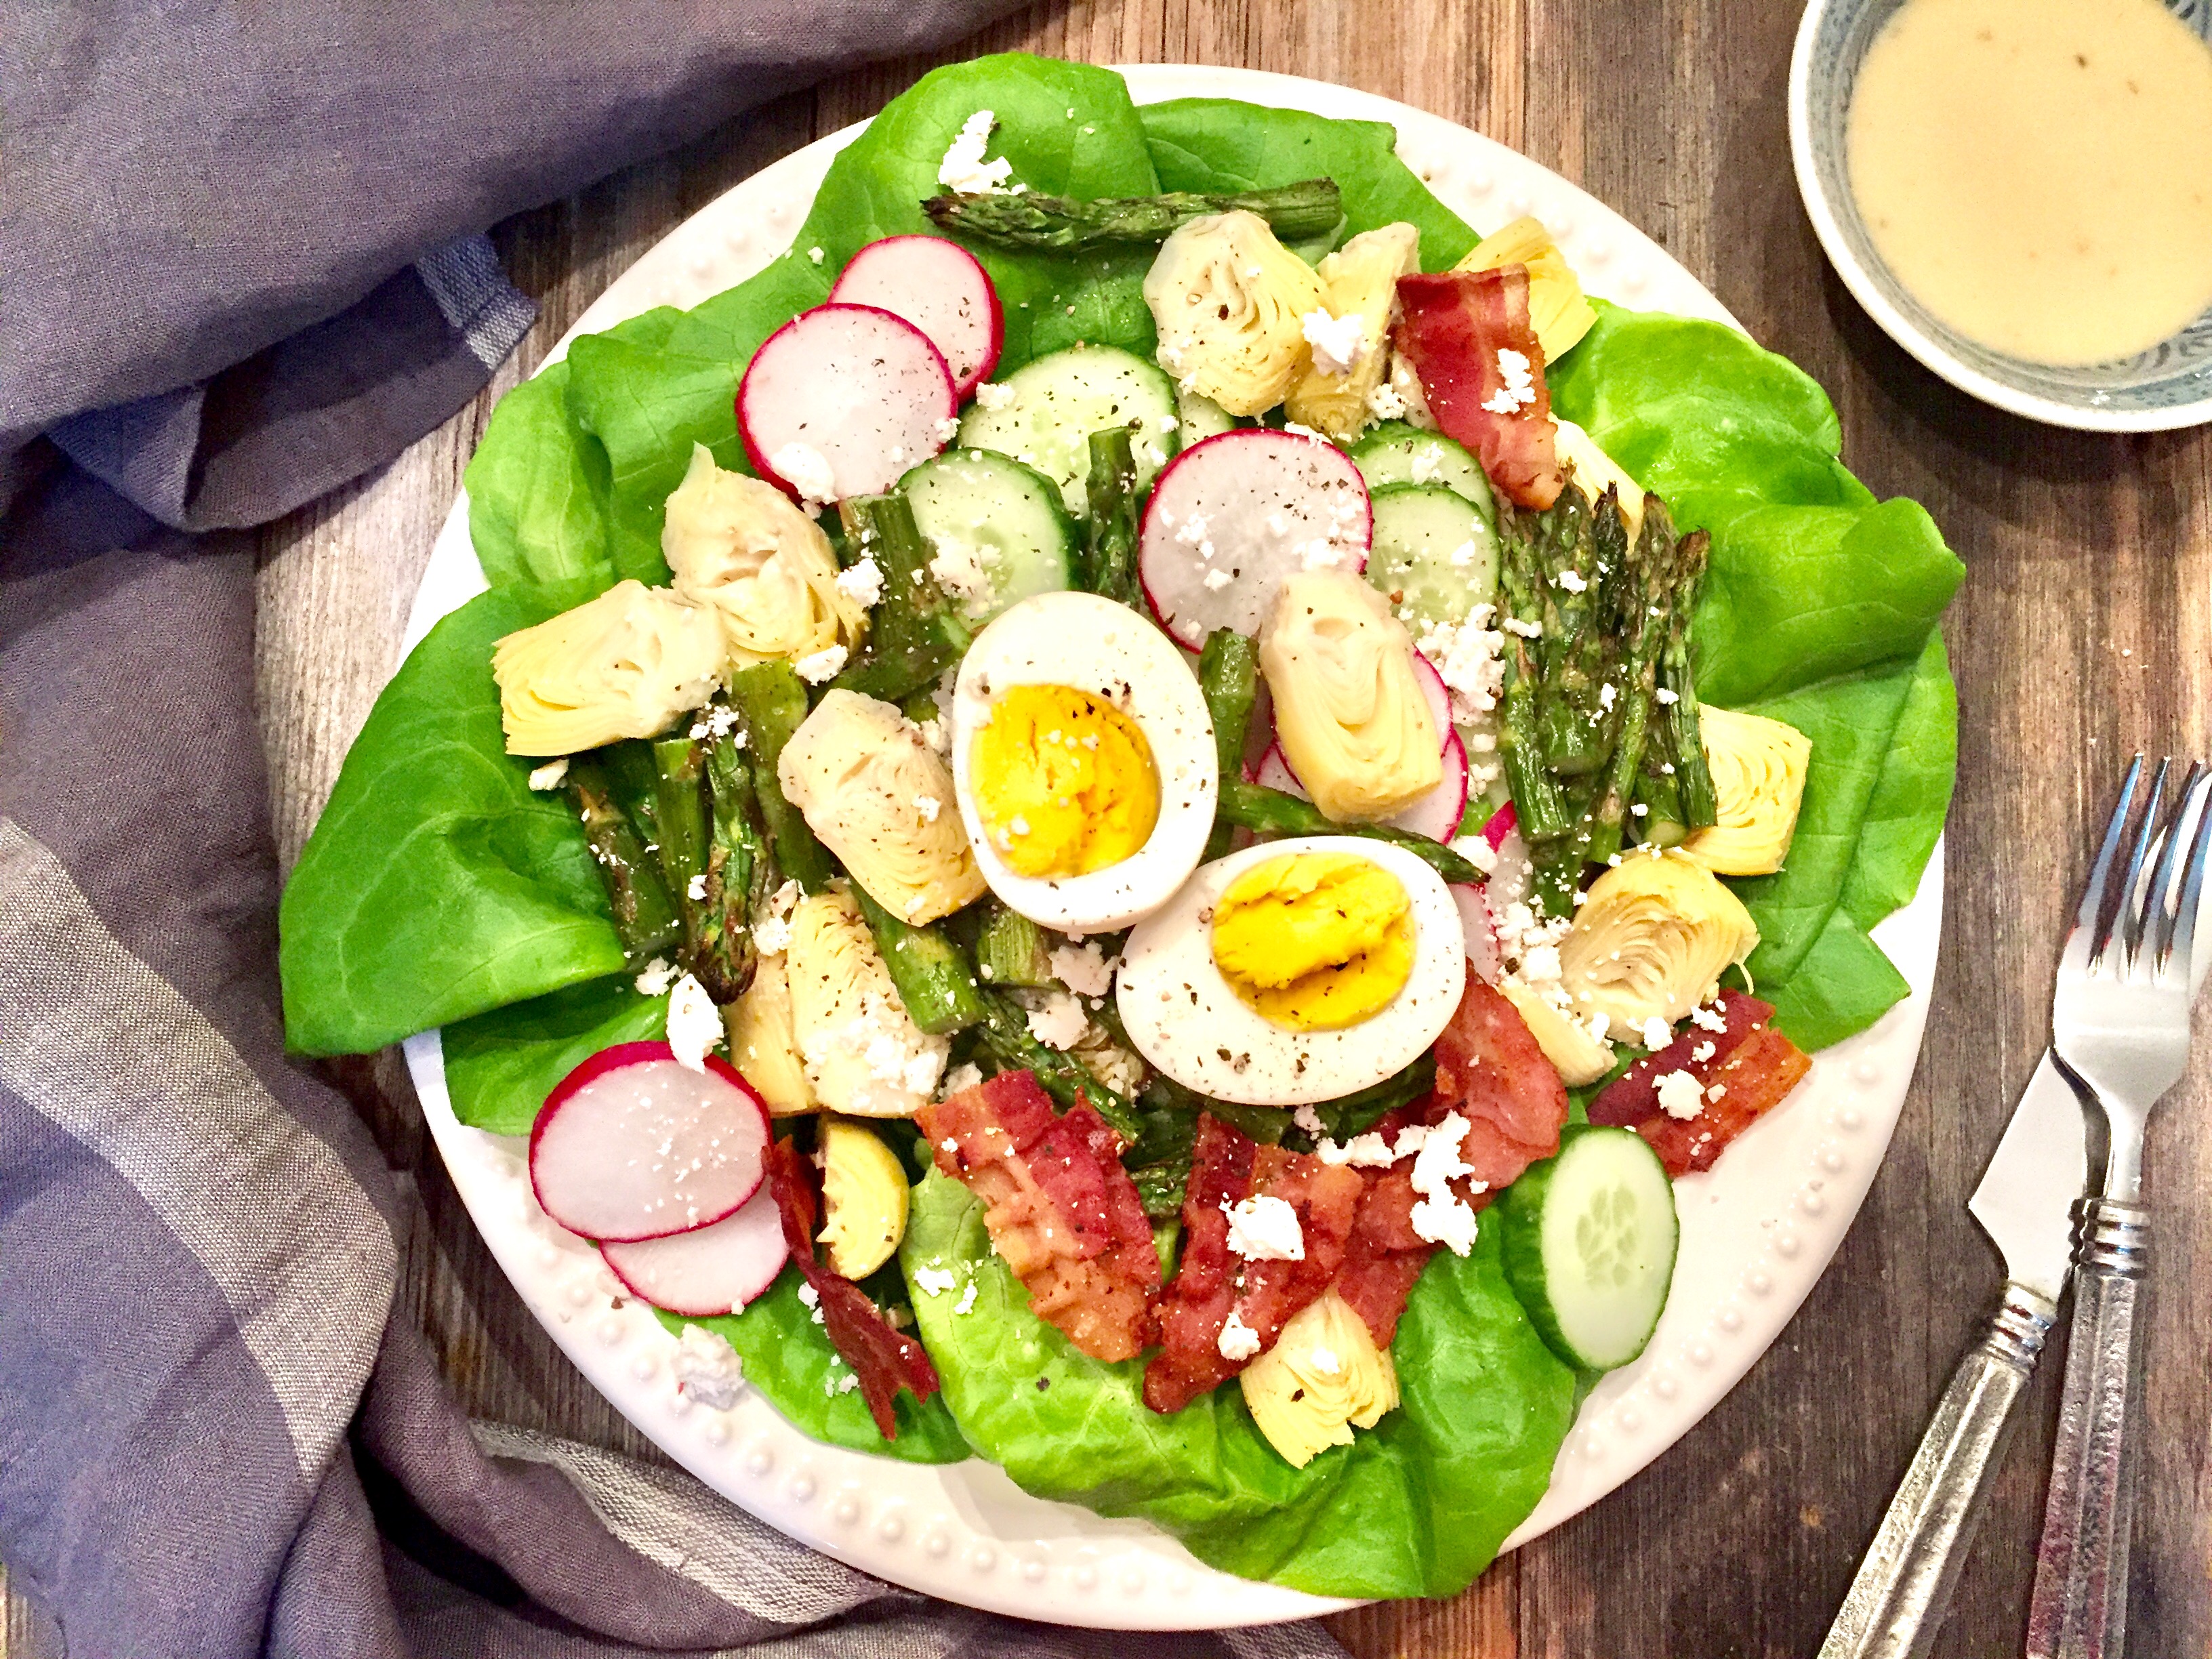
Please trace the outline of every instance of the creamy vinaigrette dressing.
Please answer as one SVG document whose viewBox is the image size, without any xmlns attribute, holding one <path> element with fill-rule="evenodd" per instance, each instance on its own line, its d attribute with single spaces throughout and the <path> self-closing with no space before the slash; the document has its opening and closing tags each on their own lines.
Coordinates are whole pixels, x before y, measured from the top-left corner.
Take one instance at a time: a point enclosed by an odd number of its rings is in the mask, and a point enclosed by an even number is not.
<svg viewBox="0 0 2212 1659">
<path fill-rule="evenodd" d="M 2155 0 L 1907 0 L 1876 36 L 1859 71 L 1848 118 L 1847 155 L 1853 191 L 1875 245 L 1904 286 L 1957 332 L 2020 359 L 2078 365 L 2135 354 L 2171 337 L 2212 306 L 2212 49 Z"/>
</svg>

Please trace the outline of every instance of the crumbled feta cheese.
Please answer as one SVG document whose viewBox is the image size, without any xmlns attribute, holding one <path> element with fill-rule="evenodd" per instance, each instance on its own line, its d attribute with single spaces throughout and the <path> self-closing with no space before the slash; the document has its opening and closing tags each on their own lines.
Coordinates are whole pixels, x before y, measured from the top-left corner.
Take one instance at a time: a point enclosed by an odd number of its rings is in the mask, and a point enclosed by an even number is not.
<svg viewBox="0 0 2212 1659">
<path fill-rule="evenodd" d="M 1409 1181 L 1419 1199 L 1410 1212 L 1411 1225 L 1417 1237 L 1444 1245 L 1463 1257 L 1472 1249 L 1478 1224 L 1476 1212 L 1450 1188 L 1450 1181 L 1473 1174 L 1473 1168 L 1460 1158 L 1460 1148 L 1472 1124 L 1464 1115 L 1454 1112 L 1419 1137 Z M 1402 1157 L 1410 1131 L 1401 1132 L 1398 1150 Z"/>
<path fill-rule="evenodd" d="M 757 952 L 764 956 L 780 955 L 788 949 L 791 939 L 790 918 L 804 894 L 796 880 L 786 880 L 769 899 L 765 911 L 754 918 L 752 925 L 753 943 Z"/>
<path fill-rule="evenodd" d="M 1569 567 L 1559 571 L 1555 579 L 1556 585 L 1565 591 L 1578 594 L 1586 592 L 1589 583 L 1577 571 Z"/>
<path fill-rule="evenodd" d="M 1717 1045 L 1709 1040 L 1695 1046 L 1692 1051 L 1691 1057 L 1694 1062 L 1702 1063 L 1713 1058 L 1717 1052 Z"/>
<path fill-rule="evenodd" d="M 686 896 L 694 902 L 702 902 L 707 898 L 707 878 L 705 872 L 694 873 L 686 886 Z"/>
<path fill-rule="evenodd" d="M 1399 392 L 1388 380 L 1377 383 L 1369 392 L 1366 401 L 1367 411 L 1378 420 L 1399 420 L 1406 418 L 1408 412 L 1407 405 Z"/>
<path fill-rule="evenodd" d="M 976 1301 L 978 1287 L 977 1282 L 972 1276 L 967 1283 L 954 1309 L 955 1315 L 965 1315 L 972 1311 Z"/>
<path fill-rule="evenodd" d="M 817 245 L 808 248 L 808 258 L 813 264 L 819 266 L 823 264 L 826 257 L 824 248 Z"/>
<path fill-rule="evenodd" d="M 984 382 L 976 386 L 974 391 L 974 400 L 976 405 L 986 410 L 996 410 L 1007 407 L 1016 401 L 1018 395 L 1014 387 L 1004 383 Z"/>
<path fill-rule="evenodd" d="M 793 441 L 782 446 L 769 457 L 769 469 L 810 504 L 828 505 L 836 500 L 836 489 L 833 468 L 828 459 L 818 451 L 801 442 Z"/>
<path fill-rule="evenodd" d="M 544 792 L 559 788 L 565 780 L 569 766 L 569 757 L 564 756 L 546 763 L 532 769 L 528 775 L 527 787 L 533 791 Z"/>
<path fill-rule="evenodd" d="M 701 983 L 687 972 L 676 980 L 666 1013 L 666 1039 L 677 1061 L 689 1069 L 703 1072 L 706 1054 L 724 1040 L 724 1028 L 720 1012 Z"/>
<path fill-rule="evenodd" d="M 735 1404 L 743 1383 L 742 1364 L 732 1345 L 723 1336 L 695 1323 L 683 1328 L 671 1369 L 681 1392 L 690 1400 L 714 1410 L 726 1410 Z"/>
<path fill-rule="evenodd" d="M 960 421 L 957 416 L 946 416 L 939 419 L 933 427 L 933 434 L 935 441 L 940 448 L 951 444 L 957 433 Z"/>
<path fill-rule="evenodd" d="M 1314 368 L 1324 375 L 1344 376 L 1351 374 L 1367 350 L 1365 319 L 1356 311 L 1340 319 L 1321 307 L 1302 317 L 1302 335 L 1311 348 Z"/>
<path fill-rule="evenodd" d="M 942 1080 L 941 1093 L 947 1097 L 979 1085 L 984 1080 L 979 1066 L 971 1063 L 964 1063 L 948 1073 Z M 949 1143 L 945 1150 L 957 1152 L 957 1143 Z"/>
<path fill-rule="evenodd" d="M 919 821 L 925 824 L 934 823 L 939 817 L 942 808 L 942 802 L 935 797 L 926 795 L 918 795 L 914 802 Z"/>
<path fill-rule="evenodd" d="M 959 195 L 1002 194 L 1012 170 L 1012 162 L 1006 158 L 987 162 L 984 158 L 989 137 L 996 124 L 994 112 L 987 109 L 975 111 L 965 121 L 944 156 L 937 176 L 939 185 Z"/>
<path fill-rule="evenodd" d="M 836 579 L 836 586 L 840 593 L 864 610 L 873 607 L 881 599 L 884 589 L 884 574 L 873 555 L 869 555 L 838 574 Z"/>
<path fill-rule="evenodd" d="M 1027 1024 L 1031 1035 L 1054 1050 L 1065 1051 L 1073 1047 L 1089 1028 L 1088 1015 L 1079 1000 L 1065 992 L 1045 993 L 1041 1006 L 1028 1010 Z"/>
<path fill-rule="evenodd" d="M 1342 1143 L 1316 1136 L 1316 1154 L 1325 1164 L 1358 1167 L 1386 1167 L 1395 1161 L 1395 1157 L 1382 1134 L 1376 1131 L 1368 1131 Z"/>
<path fill-rule="evenodd" d="M 1474 606 L 1468 617 L 1457 623 L 1427 623 L 1414 641 L 1419 653 L 1436 671 L 1446 687 L 1450 716 L 1455 724 L 1473 725 L 1496 711 L 1504 690 L 1503 634 L 1491 626 L 1496 611 L 1487 603 Z"/>
<path fill-rule="evenodd" d="M 1452 851 L 1465 859 L 1484 875 L 1490 875 L 1497 870 L 1498 858 L 1498 850 L 1480 833 L 1460 837 L 1449 843 Z"/>
<path fill-rule="evenodd" d="M 1286 421 L 1281 430 L 1288 434 L 1316 443 L 1328 441 L 1325 434 L 1312 427 L 1293 421 Z"/>
<path fill-rule="evenodd" d="M 1317 1346 L 1310 1352 L 1309 1359 L 1315 1370 L 1324 1376 L 1334 1376 L 1341 1374 L 1342 1365 L 1339 1357 L 1332 1349 Z"/>
<path fill-rule="evenodd" d="M 802 1280 L 797 1290 L 798 1298 L 803 1305 L 812 1309 L 819 1304 L 819 1295 L 811 1283 Z"/>
<path fill-rule="evenodd" d="M 1296 1209 L 1286 1200 L 1268 1194 L 1246 1198 L 1232 1206 L 1225 1203 L 1221 1206 L 1229 1219 L 1228 1249 L 1249 1261 L 1303 1261 L 1304 1257 L 1303 1234 Z"/>
<path fill-rule="evenodd" d="M 1689 1016 L 1691 1022 L 1699 1029 L 1716 1034 L 1724 1034 L 1727 1030 L 1726 1017 L 1719 1009 L 1706 1004 L 1692 1009 Z"/>
<path fill-rule="evenodd" d="M 1500 623 L 1502 630 L 1524 639 L 1534 640 L 1542 636 L 1542 623 L 1539 621 L 1523 621 L 1520 618 L 1509 617 L 1503 619 Z"/>
<path fill-rule="evenodd" d="M 1092 997 L 1103 997 L 1111 987 L 1115 963 L 1107 958 L 1097 943 L 1057 946 L 1048 952 L 1048 960 L 1054 975 L 1075 994 Z"/>
<path fill-rule="evenodd" d="M 972 611 L 987 605 L 994 594 L 994 582 L 982 547 L 976 544 L 940 539 L 936 544 L 939 550 L 928 563 L 929 573 L 964 611 Z"/>
<path fill-rule="evenodd" d="M 1553 944 L 1531 946 L 1522 956 L 1519 972 L 1531 984 L 1560 980 L 1561 964 L 1558 947 Z"/>
<path fill-rule="evenodd" d="M 1481 405 L 1486 410 L 1503 415 L 1511 415 L 1536 401 L 1531 363 L 1527 355 L 1503 347 L 1497 353 L 1503 386 Z"/>
<path fill-rule="evenodd" d="M 856 1371 L 846 1370 L 837 1377 L 835 1386 L 836 1394 L 841 1395 L 851 1393 L 860 1386 L 860 1379 Z"/>
<path fill-rule="evenodd" d="M 656 997 L 666 992 L 676 977 L 678 969 L 665 958 L 655 957 L 650 960 L 635 978 L 634 984 L 639 994 L 647 997 Z"/>
<path fill-rule="evenodd" d="M 1669 1023 L 1660 1016 L 1655 1015 L 1640 1024 L 1638 1040 L 1645 1049 L 1655 1052 L 1667 1048 L 1674 1040 Z"/>
<path fill-rule="evenodd" d="M 1676 1070 L 1662 1078 L 1656 1085 L 1657 1103 L 1670 1117 L 1685 1121 L 1697 1117 L 1702 1109 L 1704 1089 L 1697 1077 L 1687 1070 Z"/>
<path fill-rule="evenodd" d="M 1601 684 L 1599 694 L 1599 699 L 1601 709 L 1610 713 L 1617 700 L 1617 690 L 1610 682 Z"/>
<path fill-rule="evenodd" d="M 835 678 L 844 667 L 849 653 L 846 646 L 835 645 L 796 659 L 793 667 L 801 678 L 811 684 L 819 684 Z"/>
<path fill-rule="evenodd" d="M 1259 1334 L 1243 1322 L 1236 1310 L 1232 1309 L 1224 1322 L 1218 1340 L 1217 1348 L 1223 1358 L 1237 1364 L 1249 1360 L 1259 1352 L 1261 1344 Z"/>
<path fill-rule="evenodd" d="M 1670 706 L 1675 704 L 1679 700 L 1678 693 L 1663 687 L 1656 689 L 1654 695 L 1656 701 L 1662 706 Z M 1670 774 L 1672 769 L 1670 765 L 1668 769 Z"/>
<path fill-rule="evenodd" d="M 1213 568 L 1207 570 L 1201 579 L 1201 585 L 1207 592 L 1218 592 L 1230 585 L 1235 579 L 1231 571 L 1219 568 Z"/>
<path fill-rule="evenodd" d="M 926 1294 L 935 1297 L 951 1293 L 957 1282 L 954 1274 L 948 1269 L 935 1266 L 927 1266 L 917 1269 L 914 1276 L 915 1287 Z"/>
</svg>

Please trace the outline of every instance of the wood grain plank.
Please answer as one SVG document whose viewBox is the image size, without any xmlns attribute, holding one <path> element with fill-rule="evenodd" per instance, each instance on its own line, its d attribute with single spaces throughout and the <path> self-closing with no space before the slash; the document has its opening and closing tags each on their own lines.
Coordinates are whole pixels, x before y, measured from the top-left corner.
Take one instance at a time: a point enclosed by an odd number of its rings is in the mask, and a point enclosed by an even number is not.
<svg viewBox="0 0 2212 1659">
<path fill-rule="evenodd" d="M 388 469 L 264 532 L 259 691 L 281 845 L 293 857 L 395 652 L 416 578 L 496 394 L 530 368 L 609 279 L 710 196 L 807 138 L 867 115 L 935 61 L 1015 47 L 1091 59 L 1239 64 L 1353 84 L 1461 120 L 1560 170 L 1642 225 L 1703 279 L 1762 341 L 1807 368 L 1837 400 L 1848 460 L 1877 493 L 1926 503 L 1971 570 L 1948 629 L 1962 699 L 1960 789 L 1949 832 L 1950 894 L 1935 1014 L 1895 1144 L 1841 1253 L 1783 1340 L 1700 1428 L 1615 1497 L 1496 1568 L 1460 1599 L 1364 1609 L 1331 1622 L 1360 1656 L 1784 1656 L 1813 1650 L 1996 1273 L 1962 1205 L 2045 1033 L 2049 971 L 2073 883 L 2123 757 L 2137 744 L 2206 751 L 2212 706 L 2212 444 L 2203 434 L 2117 440 L 2047 432 L 1984 410 L 1936 381 L 1878 334 L 1826 269 L 1793 191 L 1780 98 L 1797 7 L 1785 0 L 1352 0 L 1307 6 L 1237 0 L 1078 0 L 1018 14 L 956 52 L 862 69 L 499 230 L 507 268 L 544 313 L 493 388 Z M 2201 1078 L 2154 1125 L 2151 1170 L 2160 1224 L 2134 1591 L 2137 1652 L 2212 1651 L 2212 1495 L 2204 1448 L 2212 1431 L 2212 1223 L 2197 1195 L 2212 1189 L 2211 1087 Z M 503 1283 L 429 1149 L 403 1075 L 389 1056 L 338 1073 L 422 1198 L 405 1245 L 405 1297 L 470 1409 L 645 1452 L 644 1442 L 576 1376 Z M 1980 1656 L 2018 1650 L 2056 1395 L 2056 1353 L 2037 1387 L 1939 1652 Z"/>
</svg>

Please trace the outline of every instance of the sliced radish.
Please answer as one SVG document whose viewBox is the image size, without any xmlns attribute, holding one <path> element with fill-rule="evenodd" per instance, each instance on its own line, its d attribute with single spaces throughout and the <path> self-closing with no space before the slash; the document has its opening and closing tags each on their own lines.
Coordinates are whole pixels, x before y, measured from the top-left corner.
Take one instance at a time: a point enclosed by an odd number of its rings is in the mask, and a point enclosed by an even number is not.
<svg viewBox="0 0 2212 1659">
<path fill-rule="evenodd" d="M 1222 628 L 1256 634 L 1286 575 L 1324 566 L 1362 572 L 1371 542 L 1371 512 L 1364 478 L 1346 454 L 1324 441 L 1262 428 L 1221 433 L 1182 452 L 1158 476 L 1146 506 L 1140 532 L 1139 574 L 1150 605 L 1169 633 L 1194 651 L 1210 631 Z"/>
<path fill-rule="evenodd" d="M 769 1288 L 789 1257 L 778 1207 L 764 1186 L 730 1216 L 706 1226 L 655 1239 L 600 1244 L 601 1254 L 616 1277 L 635 1295 L 672 1313 L 701 1317 L 736 1312 Z"/>
<path fill-rule="evenodd" d="M 562 1226 L 601 1243 L 657 1238 L 708 1226 L 733 1214 L 761 1186 L 769 1131 L 769 1113 L 757 1095 L 728 1064 L 711 1055 L 699 1072 L 681 1065 L 665 1042 L 633 1042 L 601 1050 L 575 1068 L 550 1095 L 530 1137 L 529 1162 L 533 1190 L 542 1208 Z"/>
<path fill-rule="evenodd" d="M 750 462 L 757 474 L 804 501 L 828 501 L 889 490 L 908 468 L 941 451 L 955 429 L 957 402 L 946 360 L 922 330 L 903 318 L 873 306 L 830 303 L 795 317 L 762 344 L 745 370 L 737 398 L 737 420 Z"/>
<path fill-rule="evenodd" d="M 919 234 L 884 238 L 864 246 L 853 257 L 830 291 L 830 303 L 875 307 L 909 321 L 925 333 L 944 357 L 953 380 L 956 397 L 963 398 L 990 374 L 999 361 L 1004 340 L 1003 311 L 989 276 L 973 255 L 951 240 Z"/>
<path fill-rule="evenodd" d="M 1495 854 L 1501 850 L 1507 837 L 1516 835 L 1517 825 L 1517 813 L 1514 803 L 1509 800 L 1492 813 L 1482 826 L 1480 832 Z"/>
<path fill-rule="evenodd" d="M 1449 888 L 1461 915 L 1468 970 L 1486 981 L 1495 985 L 1503 965 L 1485 887 L 1455 883 Z"/>
</svg>

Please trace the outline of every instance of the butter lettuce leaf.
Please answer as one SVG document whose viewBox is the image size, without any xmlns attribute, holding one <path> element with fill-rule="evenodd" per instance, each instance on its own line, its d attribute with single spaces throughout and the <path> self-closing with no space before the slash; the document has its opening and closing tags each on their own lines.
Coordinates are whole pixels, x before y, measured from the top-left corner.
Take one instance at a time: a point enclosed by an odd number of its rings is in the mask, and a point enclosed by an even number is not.
<svg viewBox="0 0 2212 1659">
<path fill-rule="evenodd" d="M 1322 1594 L 1374 1596 L 1450 1595 L 1473 1580 L 1542 1495 L 1576 1404 L 1576 1376 L 1539 1339 L 1503 1276 L 1497 1214 L 1486 1211 L 1477 1246 L 1465 1260 L 1441 1253 L 1417 1284 L 1392 1349 L 1405 1401 L 1376 1428 L 1293 1470 L 1261 1436 L 1233 1383 L 1167 1417 L 1143 1407 L 1141 1361 L 1108 1365 L 1086 1358 L 1030 1310 L 1027 1293 L 991 1249 L 980 1205 L 960 1183 L 933 1171 L 916 1189 L 901 1257 L 910 1283 L 922 1267 L 951 1272 L 953 1291 L 915 1297 L 917 1324 L 939 1369 L 947 1401 L 969 1443 L 1032 1493 L 1161 1524 L 1210 1565 Z M 976 1292 L 967 1312 L 958 1311 L 969 1284 Z"/>
<path fill-rule="evenodd" d="M 371 711 L 281 900 L 279 966 L 288 1042 L 295 1052 L 320 1054 L 371 1051 L 416 1032 L 621 970 L 624 962 L 603 888 L 580 829 L 561 792 L 532 792 L 526 780 L 534 762 L 507 755 L 489 658 L 498 638 L 544 620 L 562 607 L 535 587 L 507 587 L 479 596 L 441 622 L 415 649 Z"/>
<path fill-rule="evenodd" d="M 605 1048 L 632 1042 L 659 1040 L 665 1034 L 668 994 L 647 998 L 636 991 L 632 976 L 623 973 L 575 985 L 445 1025 L 440 1033 L 445 1075 L 454 1114 L 460 1122 L 489 1133 L 527 1135 L 548 1094 L 582 1061 Z"/>
</svg>

